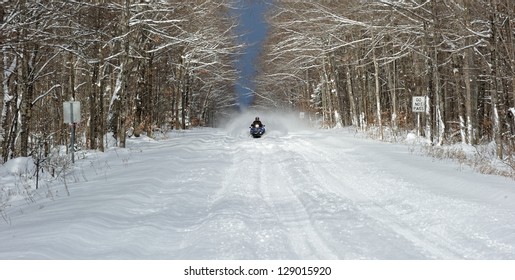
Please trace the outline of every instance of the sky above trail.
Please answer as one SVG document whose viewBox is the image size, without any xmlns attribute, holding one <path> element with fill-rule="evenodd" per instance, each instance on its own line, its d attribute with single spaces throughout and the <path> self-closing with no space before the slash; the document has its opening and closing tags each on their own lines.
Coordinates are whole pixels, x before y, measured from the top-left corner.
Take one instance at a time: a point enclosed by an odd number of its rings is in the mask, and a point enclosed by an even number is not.
<svg viewBox="0 0 515 280">
<path fill-rule="evenodd" d="M 241 34 L 241 39 L 247 46 L 244 51 L 237 64 L 237 67 L 240 72 L 241 76 L 237 82 L 236 89 L 240 109 L 244 109 L 251 105 L 253 98 L 253 92 L 255 89 L 254 79 L 256 75 L 256 66 L 258 56 L 262 48 L 263 42 L 266 36 L 267 28 L 264 17 L 267 7 L 266 0 L 239 0 L 237 14 L 240 18 L 240 24 L 237 29 L 238 34 Z"/>
</svg>

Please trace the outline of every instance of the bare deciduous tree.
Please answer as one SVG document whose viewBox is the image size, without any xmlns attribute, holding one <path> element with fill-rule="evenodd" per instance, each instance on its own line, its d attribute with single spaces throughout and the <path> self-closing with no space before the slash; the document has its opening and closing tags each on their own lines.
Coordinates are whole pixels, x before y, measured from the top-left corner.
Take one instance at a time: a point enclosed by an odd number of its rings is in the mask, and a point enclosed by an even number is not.
<svg viewBox="0 0 515 280">
<path fill-rule="evenodd" d="M 497 156 L 503 158 L 513 136 L 509 130 L 512 125 L 505 115 L 513 107 L 514 39 L 513 27 L 514 13 L 512 1 L 501 0 L 361 1 L 279 1 L 270 11 L 268 18 L 271 28 L 262 59 L 257 102 L 273 106 L 288 107 L 308 112 L 319 117 L 326 126 L 345 125 L 354 125 L 362 129 L 374 127 L 381 138 L 385 125 L 395 132 L 398 128 L 414 129 L 418 118 L 411 111 L 411 97 L 426 96 L 427 109 L 422 118 L 423 134 L 431 144 L 436 145 L 459 141 L 471 144 L 493 140 L 497 145 Z M 334 118 L 334 111 L 343 115 L 341 119 Z"/>
</svg>

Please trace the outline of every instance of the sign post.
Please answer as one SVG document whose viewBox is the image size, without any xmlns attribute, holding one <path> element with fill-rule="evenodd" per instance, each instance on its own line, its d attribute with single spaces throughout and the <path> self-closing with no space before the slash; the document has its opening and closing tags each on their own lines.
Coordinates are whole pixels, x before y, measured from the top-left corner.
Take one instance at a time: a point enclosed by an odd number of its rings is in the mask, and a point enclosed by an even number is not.
<svg viewBox="0 0 515 280">
<path fill-rule="evenodd" d="M 80 102 L 78 101 L 71 101 L 67 102 L 63 102 L 63 110 L 64 122 L 70 124 L 71 126 L 71 147 L 72 163 L 74 163 L 75 139 L 75 131 L 76 123 L 80 121 Z"/>
<path fill-rule="evenodd" d="M 417 113 L 417 135 L 420 136 L 420 130 L 421 126 L 420 122 L 421 122 L 420 118 L 420 114 L 421 112 L 425 112 L 426 96 L 413 96 L 412 103 L 412 111 Z"/>
</svg>

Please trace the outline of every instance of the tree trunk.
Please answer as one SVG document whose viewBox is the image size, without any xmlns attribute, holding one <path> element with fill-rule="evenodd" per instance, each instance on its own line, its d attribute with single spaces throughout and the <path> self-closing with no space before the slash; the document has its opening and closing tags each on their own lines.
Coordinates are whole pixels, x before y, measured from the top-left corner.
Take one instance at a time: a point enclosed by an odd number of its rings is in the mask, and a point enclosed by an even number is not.
<svg viewBox="0 0 515 280">
<path fill-rule="evenodd" d="M 439 62 L 439 53 L 438 49 L 440 44 L 440 21 L 438 13 L 438 8 L 439 8 L 437 4 L 438 0 L 431 0 L 432 17 L 433 21 L 432 31 L 432 44 L 431 48 L 432 52 L 431 64 L 432 70 L 432 84 L 433 94 L 435 102 L 435 124 L 436 128 L 435 133 L 438 133 L 437 145 L 442 146 L 445 136 L 445 125 L 444 114 L 445 106 L 444 101 L 443 94 L 440 83 Z"/>
<path fill-rule="evenodd" d="M 508 58 L 511 65 L 511 79 L 512 83 L 511 94 L 511 107 L 515 109 L 515 44 L 513 36 L 513 31 L 515 27 L 512 25 L 512 21 L 515 20 L 515 9 L 513 0 L 505 0 L 506 5 L 507 9 L 507 19 L 505 22 L 505 31 L 507 43 L 507 48 Z M 509 125 L 513 125 L 513 123 Z"/>
<path fill-rule="evenodd" d="M 19 130 L 14 142 L 15 144 L 20 140 L 20 148 L 19 155 L 24 157 L 28 156 L 28 142 L 30 125 L 29 127 L 31 105 L 32 103 L 32 98 L 30 90 L 29 71 L 30 71 L 29 43 L 25 42 L 21 47 L 20 57 L 19 58 L 21 62 L 18 68 L 18 76 L 17 78 L 18 82 L 17 86 L 18 92 L 18 114 Z M 20 21 L 25 22 L 28 14 L 25 1 L 21 1 L 20 5 L 21 9 L 20 16 Z M 22 28 L 20 34 L 21 38 L 26 38 L 27 30 L 26 28 Z"/>
<path fill-rule="evenodd" d="M 424 55 L 426 61 L 424 65 L 429 73 L 428 75 L 424 75 L 422 80 L 425 81 L 422 83 L 428 87 L 422 91 L 425 91 L 426 101 L 426 105 L 425 120 L 426 124 L 425 135 L 429 143 L 429 144 L 433 145 L 433 109 L 432 105 L 434 92 L 434 85 L 432 80 L 434 76 L 432 72 L 434 71 L 433 63 L 430 58 L 431 54 L 429 32 L 426 21 L 424 24 L 424 30 L 425 34 L 424 39 Z"/>
<path fill-rule="evenodd" d="M 99 117 L 97 113 L 98 108 L 97 104 L 99 92 L 98 93 L 99 87 L 97 86 L 97 82 L 99 78 L 100 66 L 100 62 L 93 65 L 93 69 L 90 86 L 89 109 L 89 145 L 90 149 L 97 149 L 97 143 L 96 139 L 97 135 L 96 130 L 98 127 L 98 121 Z"/>
<path fill-rule="evenodd" d="M 2 58 L 3 66 L 1 69 L 5 69 L 2 75 L 2 93 L 3 93 L 1 114 L 0 117 L 0 147 L 2 151 L 2 155 L 3 161 L 6 161 L 8 157 L 8 146 L 9 141 L 8 140 L 10 137 L 8 121 L 9 111 L 11 106 L 11 102 L 14 98 L 11 94 L 9 84 L 12 74 L 16 71 L 17 65 L 17 60 L 16 56 L 13 57 L 11 62 L 9 62 L 9 57 L 6 46 L 2 50 L 3 60 Z"/>
<path fill-rule="evenodd" d="M 174 82 L 173 91 L 173 98 L 172 102 L 173 106 L 172 108 L 173 114 L 173 123 L 175 131 L 180 129 L 180 113 L 179 109 L 180 107 L 179 105 L 181 96 L 180 93 L 180 84 L 179 80 Z M 180 73 L 180 69 L 176 69 L 178 70 L 176 71 Z"/>
<path fill-rule="evenodd" d="M 143 123 L 142 130 L 148 133 L 146 135 L 150 135 L 151 131 L 152 119 L 152 112 L 151 108 L 153 108 L 152 104 L 153 84 L 153 67 L 154 55 L 150 54 L 148 58 L 148 63 L 145 80 L 145 93 L 142 97 L 142 105 Z"/>
<path fill-rule="evenodd" d="M 146 94 L 146 61 L 142 61 L 139 66 L 138 73 L 139 77 L 137 83 L 137 93 L 134 100 L 135 108 L 135 113 L 133 122 L 134 136 L 136 137 L 140 137 L 142 130 L 143 100 L 143 98 Z"/>
<path fill-rule="evenodd" d="M 467 130 L 466 119 L 465 114 L 467 113 L 463 110 L 465 106 L 466 100 L 463 95 L 461 91 L 461 86 L 462 86 L 460 77 L 457 73 L 454 81 L 455 85 L 455 92 L 457 97 L 457 101 L 456 104 L 458 108 L 459 129 L 461 141 L 464 145 L 468 142 L 467 137 Z"/>
<path fill-rule="evenodd" d="M 499 87 L 498 76 L 498 72 L 497 42 L 498 38 L 496 23 L 497 13 L 497 0 L 491 0 L 490 4 L 492 9 L 490 16 L 491 38 L 490 36 L 491 67 L 490 71 L 491 77 L 491 98 L 492 102 L 493 134 L 494 140 L 496 144 L 496 150 L 498 158 L 501 159 L 503 158 L 503 149 L 501 131 L 501 127 L 499 111 L 499 100 L 498 95 Z"/>
<path fill-rule="evenodd" d="M 19 114 L 20 126 L 19 136 L 20 144 L 20 156 L 24 157 L 28 156 L 29 152 L 29 147 L 30 125 L 32 107 L 33 89 L 33 81 L 31 81 L 30 76 L 33 75 L 29 73 L 31 72 L 30 65 L 31 65 L 29 53 L 27 49 L 27 46 L 23 46 L 21 61 L 22 61 L 21 67 L 19 67 L 19 79 L 20 83 L 18 86 L 19 91 L 19 95 L 21 103 Z"/>
<path fill-rule="evenodd" d="M 98 141 L 98 147 L 99 151 L 104 152 L 105 148 L 104 141 L 104 135 L 106 131 L 106 125 L 104 117 L 104 99 L 106 95 L 105 84 L 106 83 L 105 78 L 107 74 L 108 68 L 109 66 L 105 64 L 104 59 L 101 48 L 99 48 L 99 72 L 98 79 L 96 85 L 98 88 L 98 113 L 96 114 L 98 119 L 97 123 L 99 127 L 96 129 Z"/>
<path fill-rule="evenodd" d="M 358 85 L 359 89 L 358 92 L 361 94 L 360 98 L 358 98 L 358 102 L 359 106 L 358 107 L 360 111 L 359 114 L 360 119 L 359 121 L 361 130 L 365 132 L 368 128 L 368 117 L 367 106 L 368 102 L 367 95 L 368 88 L 367 87 L 367 76 L 364 71 L 363 68 L 357 68 Z"/>
<path fill-rule="evenodd" d="M 373 56 L 374 72 L 375 88 L 376 110 L 376 114 L 377 122 L 379 129 L 379 136 L 380 140 L 384 140 L 383 132 L 382 115 L 381 117 L 382 112 L 381 107 L 380 89 L 379 76 L 379 67 L 376 56 L 375 51 L 375 47 L 372 51 Z"/>
<path fill-rule="evenodd" d="M 476 143 L 474 118 L 473 113 L 474 115 L 473 108 L 475 108 L 473 101 L 473 97 L 471 83 L 471 79 L 470 70 L 471 64 L 472 50 L 469 48 L 464 51 L 463 58 L 463 77 L 465 88 L 465 103 L 466 129 L 467 143 L 472 145 Z"/>
<path fill-rule="evenodd" d="M 333 126 L 342 126 L 342 116 L 341 112 L 343 110 L 339 93 L 338 89 L 339 79 L 338 71 L 335 65 L 334 59 L 334 55 L 330 55 L 328 60 L 330 61 L 328 65 L 329 69 L 329 91 L 331 98 L 332 111 L 333 119 Z"/>
<path fill-rule="evenodd" d="M 104 98 L 106 94 L 105 89 L 105 77 L 108 70 L 107 66 L 104 60 L 104 55 L 102 45 L 98 43 L 97 47 L 98 67 L 98 71 L 97 80 L 94 81 L 94 86 L 97 93 L 97 112 L 94 118 L 96 119 L 95 124 L 98 126 L 95 130 L 96 135 L 96 139 L 98 140 L 97 146 L 99 151 L 104 152 L 105 148 L 104 143 L 104 135 L 106 131 L 105 125 L 104 112 Z M 98 20 L 100 17 L 101 9 L 97 9 L 97 28 L 101 29 L 100 28 L 101 24 Z"/>
<path fill-rule="evenodd" d="M 121 50 L 119 71 L 109 110 L 109 131 L 115 136 L 120 147 L 125 148 L 126 146 L 126 117 L 128 116 L 127 91 L 127 85 L 129 73 L 129 52 L 130 48 L 128 35 L 129 29 L 130 7 L 130 0 L 124 0 L 123 19 L 122 18 L 121 31 L 122 37 L 120 45 L 121 45 Z"/>
<path fill-rule="evenodd" d="M 440 86 L 440 78 L 438 64 L 438 51 L 436 45 L 434 47 L 433 68 L 432 72 L 433 76 L 432 80 L 433 84 L 434 93 L 435 99 L 435 106 L 436 120 L 435 124 L 437 128 L 436 132 L 438 133 L 438 138 L 437 145 L 442 146 L 445 136 L 445 126 L 444 113 L 445 107 L 443 94 L 442 90 Z"/>
<path fill-rule="evenodd" d="M 397 62 L 393 61 L 392 66 L 392 71 L 389 72 L 391 73 L 387 73 L 388 81 L 390 91 L 391 103 L 392 101 L 391 108 L 392 111 L 391 116 L 391 122 L 392 130 L 395 136 L 397 134 L 398 124 L 397 102 L 396 75 L 396 63 Z"/>
<path fill-rule="evenodd" d="M 351 75 L 350 66 L 346 65 L 346 77 L 347 89 L 350 107 L 350 111 L 352 123 L 353 126 L 358 127 L 359 125 L 358 117 L 355 99 L 352 84 L 352 79 Z"/>
<path fill-rule="evenodd" d="M 181 126 L 184 131 L 187 127 L 187 122 L 186 118 L 188 117 L 188 122 L 189 120 L 189 104 L 191 85 L 191 76 L 187 67 L 185 70 L 184 82 L 183 83 L 184 86 L 182 90 L 181 105 Z"/>
</svg>

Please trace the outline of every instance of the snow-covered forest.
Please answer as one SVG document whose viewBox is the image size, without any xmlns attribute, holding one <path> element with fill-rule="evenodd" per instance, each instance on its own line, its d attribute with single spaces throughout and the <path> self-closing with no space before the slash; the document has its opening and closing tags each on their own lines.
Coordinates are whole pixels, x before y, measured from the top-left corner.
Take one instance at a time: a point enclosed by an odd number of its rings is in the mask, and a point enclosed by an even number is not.
<svg viewBox="0 0 515 280">
<path fill-rule="evenodd" d="M 235 90 L 242 76 L 238 63 L 249 44 L 241 40 L 238 0 L 0 0 L 0 77 L 2 101 L 0 123 L 0 259 L 138 259 L 515 259 L 515 189 L 515 4 L 514 0 L 264 0 L 267 36 L 258 57 L 250 107 L 242 108 Z M 81 102 L 80 120 L 73 125 L 65 123 L 64 101 Z M 266 126 L 266 134 L 258 140 L 251 137 L 247 128 L 257 114 Z M 70 151 L 76 150 L 77 162 L 71 161 Z M 457 160 L 436 160 L 426 155 Z"/>
<path fill-rule="evenodd" d="M 417 130 L 432 145 L 440 146 L 459 142 L 472 145 L 494 142 L 496 157 L 514 166 L 515 102 L 515 83 L 514 2 L 509 0 L 448 0 L 374 1 L 348 0 L 344 1 L 270 1 L 268 14 L 269 34 L 260 59 L 254 105 L 263 108 L 278 108 L 304 112 L 321 127 L 355 126 L 382 139 L 403 131 Z M 66 0 L 46 1 L 10 0 L 0 7 L 0 28 L 2 101 L 0 124 L 1 161 L 32 154 L 40 144 L 47 154 L 53 147 L 69 144 L 69 128 L 63 121 L 63 101 L 81 101 L 82 117 L 77 129 L 78 146 L 104 151 L 106 134 L 112 136 L 119 147 L 124 147 L 126 135 L 152 134 L 153 130 L 185 129 L 196 126 L 215 126 L 217 117 L 237 107 L 234 85 L 239 76 L 234 63 L 244 49 L 234 32 L 239 20 L 230 14 L 236 2 L 231 0 L 161 1 L 100 0 L 82 1 Z M 413 96 L 423 97 L 425 102 L 425 112 L 412 113 Z"/>
<path fill-rule="evenodd" d="M 341 1 L 276 1 L 268 15 L 270 31 L 263 55 L 257 91 L 260 105 L 288 107 L 308 113 L 312 117 L 321 118 L 321 126 L 328 127 L 353 125 L 367 131 L 372 129 L 377 138 L 383 139 L 402 130 L 418 130 L 433 146 L 459 142 L 473 145 L 481 143 L 495 142 L 497 156 L 502 159 L 510 158 L 513 165 L 515 125 L 515 52 L 514 37 L 515 3 L 511 0 L 410 0 L 403 1 L 381 0 Z M 425 111 L 418 114 L 412 112 L 412 96 L 426 97 Z"/>
<path fill-rule="evenodd" d="M 189 126 L 212 125 L 216 114 L 224 108 L 234 106 L 233 84 L 237 77 L 233 64 L 242 47 L 235 44 L 234 29 L 238 22 L 228 15 L 233 1 L 162 1 L 96 0 L 84 1 L 64 0 L 50 1 L 14 0 L 4 2 L 0 8 L 0 38 L 3 100 L 1 111 L 0 145 L 3 160 L 31 154 L 37 143 L 44 143 L 45 151 L 68 142 L 69 128 L 63 122 L 63 101 L 81 101 L 82 117 L 77 129 L 79 145 L 85 148 L 105 150 L 103 138 L 106 132 L 115 137 L 120 147 L 124 147 L 127 131 L 134 135 L 149 134 L 156 128 L 184 129 Z"/>
<path fill-rule="evenodd" d="M 515 91 L 514 2 L 509 0 L 449 0 L 375 1 L 349 0 L 345 1 L 272 1 L 267 17 L 270 31 L 259 65 L 255 104 L 262 107 L 278 107 L 304 112 L 324 127 L 355 125 L 365 131 L 372 130 L 378 138 L 385 138 L 384 134 L 415 129 L 434 146 L 459 142 L 470 144 L 495 143 L 497 158 L 513 163 L 515 124 Z M 0 7 L 0 28 L 2 101 L 0 124 L 1 161 L 32 154 L 37 143 L 43 143 L 46 152 L 69 141 L 68 128 L 62 121 L 62 101 L 82 101 L 82 118 L 77 129 L 79 145 L 89 149 L 104 150 L 106 133 L 115 138 L 118 146 L 124 147 L 127 133 L 151 135 L 153 129 L 185 129 L 195 126 L 214 126 L 217 116 L 235 108 L 234 84 L 238 77 L 234 64 L 243 48 L 238 42 L 234 30 L 238 23 L 229 11 L 236 5 L 232 0 L 162 1 L 97 0 L 87 1 L 60 0 L 54 1 L 10 0 Z M 412 96 L 425 97 L 425 112 L 412 113 Z"/>
</svg>

